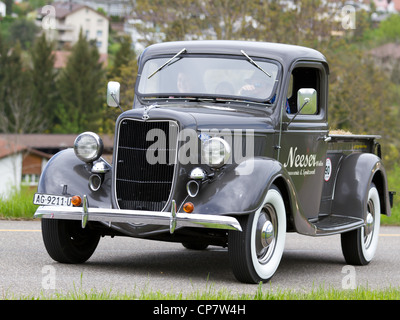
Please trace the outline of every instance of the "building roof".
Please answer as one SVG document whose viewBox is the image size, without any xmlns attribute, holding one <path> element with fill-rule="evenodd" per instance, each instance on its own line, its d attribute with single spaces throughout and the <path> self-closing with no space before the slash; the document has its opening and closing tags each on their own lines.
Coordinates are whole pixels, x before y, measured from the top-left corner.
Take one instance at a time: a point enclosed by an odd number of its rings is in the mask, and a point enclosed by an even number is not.
<svg viewBox="0 0 400 320">
<path fill-rule="evenodd" d="M 400 0 L 393 0 L 395 10 L 400 13 Z"/>
<path fill-rule="evenodd" d="M 21 152 L 27 149 L 27 147 L 21 144 L 14 143 L 8 140 L 1 137 L 0 138 L 0 159 L 14 154 L 20 152 Z"/>
<path fill-rule="evenodd" d="M 67 16 L 75 12 L 84 8 L 89 9 L 95 12 L 103 17 L 108 20 L 108 17 L 88 6 L 82 4 L 78 4 L 71 1 L 65 1 L 63 2 L 55 2 L 51 4 L 55 9 L 56 18 L 59 19 L 63 19 Z M 41 8 L 37 11 L 42 12 L 42 8 Z"/>
<path fill-rule="evenodd" d="M 69 56 L 70 56 L 72 52 L 71 51 L 55 50 L 57 51 L 53 51 L 54 59 L 54 66 L 52 66 L 56 69 L 60 69 L 65 68 L 68 62 Z M 99 53 L 99 58 L 98 62 L 102 64 L 104 68 L 107 67 L 108 63 L 108 54 L 104 53 Z"/>
<path fill-rule="evenodd" d="M 77 134 L 0 134 L 0 141 L 4 141 L 12 143 L 21 147 L 37 149 L 43 149 L 52 148 L 63 149 L 73 147 Z M 104 135 L 101 137 L 103 141 L 105 149 L 112 149 L 114 141 L 112 136 Z"/>
<path fill-rule="evenodd" d="M 372 55 L 377 58 L 387 58 L 400 59 L 400 44 L 394 43 L 388 43 L 373 49 L 371 51 L 370 49 L 371 56 Z"/>
<path fill-rule="evenodd" d="M 66 51 L 58 50 L 53 52 L 54 58 L 54 68 L 57 69 L 61 69 L 66 67 L 68 60 L 69 57 L 71 53 L 71 51 Z"/>
</svg>

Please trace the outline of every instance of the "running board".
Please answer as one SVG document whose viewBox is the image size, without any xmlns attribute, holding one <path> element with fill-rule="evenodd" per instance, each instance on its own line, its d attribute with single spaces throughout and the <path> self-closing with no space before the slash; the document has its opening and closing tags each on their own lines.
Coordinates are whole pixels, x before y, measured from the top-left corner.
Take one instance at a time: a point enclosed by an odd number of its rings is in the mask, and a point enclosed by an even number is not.
<svg viewBox="0 0 400 320">
<path fill-rule="evenodd" d="M 315 235 L 328 235 L 341 233 L 353 230 L 362 227 L 365 223 L 363 219 L 359 218 L 337 215 L 327 215 L 317 218 L 319 219 L 310 219 L 309 223 L 314 226 L 315 230 Z"/>
</svg>

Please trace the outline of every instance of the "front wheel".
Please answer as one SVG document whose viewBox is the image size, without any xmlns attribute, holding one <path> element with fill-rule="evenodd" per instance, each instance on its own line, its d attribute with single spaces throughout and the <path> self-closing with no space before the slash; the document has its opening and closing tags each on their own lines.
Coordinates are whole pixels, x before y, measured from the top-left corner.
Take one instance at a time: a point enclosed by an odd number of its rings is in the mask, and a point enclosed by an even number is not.
<svg viewBox="0 0 400 320">
<path fill-rule="evenodd" d="M 84 262 L 89 259 L 95 250 L 99 242 L 100 236 L 87 228 L 83 229 L 80 221 L 76 220 L 42 219 L 42 234 L 44 243 L 47 251 L 51 258 L 58 262 L 75 264 Z"/>
<path fill-rule="evenodd" d="M 380 200 L 378 191 L 373 183 L 371 185 L 366 204 L 366 215 L 365 217 L 366 221 L 365 226 L 356 230 L 341 234 L 341 239 L 342 251 L 346 261 L 346 263 L 353 265 L 366 265 L 371 261 L 375 254 L 377 248 L 380 226 Z"/>
<path fill-rule="evenodd" d="M 278 189 L 273 185 L 266 195 L 263 202 L 256 212 L 239 218 L 243 231 L 230 231 L 228 241 L 228 251 L 232 270 L 235 276 L 239 281 L 247 283 L 257 283 L 261 281 L 268 281 L 275 273 L 280 263 L 284 248 L 286 235 L 286 212 L 283 198 Z"/>
</svg>

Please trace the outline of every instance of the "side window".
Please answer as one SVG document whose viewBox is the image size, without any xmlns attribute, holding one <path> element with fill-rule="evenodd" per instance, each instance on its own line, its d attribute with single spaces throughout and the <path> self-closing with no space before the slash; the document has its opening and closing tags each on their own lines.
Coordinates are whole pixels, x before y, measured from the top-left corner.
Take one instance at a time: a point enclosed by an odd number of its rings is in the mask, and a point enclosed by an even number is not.
<svg viewBox="0 0 400 320">
<path fill-rule="evenodd" d="M 301 101 L 298 101 L 299 97 L 299 89 L 313 89 L 317 92 L 316 105 L 316 113 L 314 109 L 303 109 L 301 113 L 304 114 L 318 114 L 319 110 L 320 82 L 320 71 L 318 68 L 306 67 L 298 67 L 293 70 L 290 80 L 288 90 L 287 99 L 286 110 L 288 114 L 294 114 L 298 112 L 298 105 L 301 105 Z M 314 110 L 311 112 L 307 112 L 307 110 Z"/>
</svg>

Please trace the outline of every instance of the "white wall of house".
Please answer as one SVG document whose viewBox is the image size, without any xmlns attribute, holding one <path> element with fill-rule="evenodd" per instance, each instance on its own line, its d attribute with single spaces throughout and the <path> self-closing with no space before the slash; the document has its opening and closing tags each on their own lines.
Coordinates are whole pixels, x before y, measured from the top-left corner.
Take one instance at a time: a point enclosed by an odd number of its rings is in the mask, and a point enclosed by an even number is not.
<svg viewBox="0 0 400 320">
<path fill-rule="evenodd" d="M 0 198 L 7 199 L 12 192 L 16 190 L 19 191 L 21 186 L 22 166 L 22 153 L 18 153 L 13 155 L 5 157 L 0 159 L 0 191 Z"/>
<path fill-rule="evenodd" d="M 87 40 L 95 40 L 100 53 L 103 54 L 108 52 L 108 38 L 109 22 L 107 18 L 88 8 L 82 8 L 78 10 L 69 14 L 65 19 L 65 25 L 69 26 L 73 26 L 73 30 L 70 31 L 73 39 L 73 44 L 78 40 L 80 31 L 82 28 L 83 35 L 86 36 Z"/>
<path fill-rule="evenodd" d="M 6 13 L 6 6 L 4 2 L 0 1 L 0 16 L 5 17 Z"/>
</svg>

